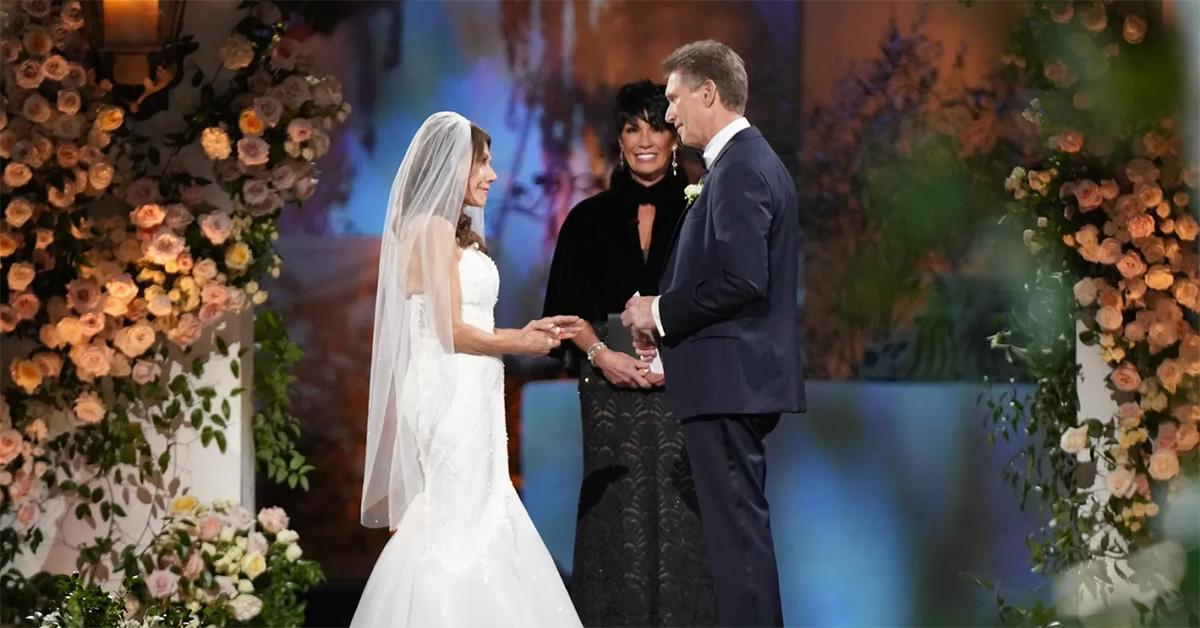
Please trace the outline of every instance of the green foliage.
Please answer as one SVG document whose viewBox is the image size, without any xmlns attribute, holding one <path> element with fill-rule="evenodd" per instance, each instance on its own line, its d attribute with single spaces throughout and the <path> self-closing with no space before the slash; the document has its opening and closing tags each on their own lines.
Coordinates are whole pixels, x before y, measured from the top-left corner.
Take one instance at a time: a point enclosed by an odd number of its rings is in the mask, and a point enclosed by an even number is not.
<svg viewBox="0 0 1200 628">
<path fill-rule="evenodd" d="M 255 319 L 255 362 L 254 395 L 256 406 L 253 425 L 256 448 L 256 467 L 264 470 L 271 480 L 308 491 L 309 485 L 307 474 L 314 468 L 297 449 L 297 441 L 300 435 L 299 419 L 291 413 L 289 387 L 296 379 L 291 373 L 291 368 L 303 355 L 301 349 L 288 338 L 286 327 L 278 314 L 270 310 L 262 310 Z"/>
</svg>

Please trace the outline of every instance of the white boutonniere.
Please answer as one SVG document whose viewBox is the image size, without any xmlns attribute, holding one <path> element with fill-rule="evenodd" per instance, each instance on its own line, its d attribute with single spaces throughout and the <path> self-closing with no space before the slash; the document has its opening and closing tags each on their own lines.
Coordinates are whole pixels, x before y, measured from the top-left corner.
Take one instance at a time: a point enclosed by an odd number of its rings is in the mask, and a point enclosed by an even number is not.
<svg viewBox="0 0 1200 628">
<path fill-rule="evenodd" d="M 700 194 L 703 188 L 703 181 L 693 184 L 687 185 L 684 189 L 684 193 L 686 204 L 689 208 L 694 203 Z"/>
</svg>

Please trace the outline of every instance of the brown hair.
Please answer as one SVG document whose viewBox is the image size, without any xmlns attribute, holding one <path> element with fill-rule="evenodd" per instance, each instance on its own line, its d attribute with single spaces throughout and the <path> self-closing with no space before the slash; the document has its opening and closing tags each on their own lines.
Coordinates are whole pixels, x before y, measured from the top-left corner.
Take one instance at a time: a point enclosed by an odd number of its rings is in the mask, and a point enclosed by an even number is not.
<svg viewBox="0 0 1200 628">
<path fill-rule="evenodd" d="M 663 62 L 664 76 L 678 71 L 687 82 L 692 90 L 707 80 L 712 80 L 722 101 L 733 111 L 740 114 L 744 114 L 748 97 L 748 79 L 743 59 L 729 46 L 714 40 L 703 40 L 687 44 L 675 50 Z"/>
<path fill-rule="evenodd" d="M 487 248 L 482 238 L 473 230 L 471 217 L 464 211 L 460 215 L 456 229 L 456 238 L 458 246 L 466 248 L 476 244 L 483 252 L 487 253 Z M 482 162 L 486 150 L 490 149 L 491 143 L 491 138 L 489 134 L 475 124 L 471 124 L 472 164 L 472 169 Z"/>
</svg>

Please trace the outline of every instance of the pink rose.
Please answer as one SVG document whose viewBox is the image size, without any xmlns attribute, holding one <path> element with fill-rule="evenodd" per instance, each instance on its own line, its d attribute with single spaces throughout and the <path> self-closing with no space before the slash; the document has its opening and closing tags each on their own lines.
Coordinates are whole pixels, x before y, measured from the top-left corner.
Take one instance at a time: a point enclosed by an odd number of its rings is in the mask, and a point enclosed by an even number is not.
<svg viewBox="0 0 1200 628">
<path fill-rule="evenodd" d="M 39 510 L 37 506 L 34 502 L 24 502 L 17 511 L 17 521 L 23 528 L 28 529 L 34 524 L 37 519 L 39 514 Z"/>
<path fill-rule="evenodd" d="M 167 333 L 168 338 L 178 346 L 185 348 L 196 342 L 199 338 L 202 328 L 200 320 L 194 314 L 184 314 L 179 320 L 175 327 L 171 328 Z"/>
<path fill-rule="evenodd" d="M 202 231 L 207 239 L 214 244 L 219 245 L 223 244 L 232 233 L 233 225 L 231 217 L 224 210 L 211 212 L 202 217 L 200 222 Z"/>
<path fill-rule="evenodd" d="M 34 318 L 39 310 L 40 302 L 37 296 L 32 293 L 25 292 L 16 295 L 12 298 L 11 305 L 13 309 L 21 320 L 30 320 Z"/>
<path fill-rule="evenodd" d="M 160 265 L 165 265 L 175 261 L 185 249 L 185 241 L 169 229 L 160 229 L 149 242 L 143 244 L 143 254 L 147 260 Z"/>
<path fill-rule="evenodd" d="M 135 207 L 159 202 L 161 198 L 158 185 L 154 180 L 147 178 L 141 178 L 129 184 L 125 191 L 125 200 L 131 205 Z"/>
<path fill-rule="evenodd" d="M 243 197 L 246 203 L 250 205 L 258 205 L 266 201 L 269 196 L 271 191 L 266 182 L 261 179 L 250 179 L 243 185 Z"/>
<path fill-rule="evenodd" d="M 218 303 L 209 302 L 202 305 L 198 313 L 199 321 L 206 326 L 210 326 L 219 320 L 225 311 L 225 307 Z"/>
<path fill-rule="evenodd" d="M 1125 392 L 1132 392 L 1138 390 L 1141 384 L 1141 378 L 1135 366 L 1128 362 L 1124 362 L 1118 368 L 1114 370 L 1111 376 L 1111 380 L 1118 390 Z"/>
<path fill-rule="evenodd" d="M 194 221 L 194 217 L 191 211 L 184 204 L 173 204 L 167 207 L 165 219 L 165 224 L 173 231 L 177 233 L 181 233 Z"/>
<path fill-rule="evenodd" d="M 275 127 L 279 122 L 283 112 L 282 104 L 277 99 L 267 96 L 258 97 L 253 100 L 253 109 L 258 118 L 269 127 Z"/>
<path fill-rule="evenodd" d="M 1152 455 L 1149 462 L 1148 469 L 1150 476 L 1156 480 L 1161 481 L 1169 480 L 1179 474 L 1179 461 L 1176 452 L 1169 449 L 1161 449 Z"/>
<path fill-rule="evenodd" d="M 265 536 L 258 532 L 251 532 L 247 538 L 247 546 L 246 550 L 247 554 L 256 552 L 264 556 L 268 553 L 269 543 Z"/>
<path fill-rule="evenodd" d="M 278 507 L 271 507 L 260 510 L 257 518 L 260 525 L 268 532 L 272 534 L 277 534 L 289 526 L 289 519 L 284 510 Z"/>
<path fill-rule="evenodd" d="M 238 156 L 241 163 L 246 166 L 259 166 L 267 163 L 269 159 L 269 146 L 262 138 L 255 136 L 241 138 L 237 143 Z"/>
<path fill-rule="evenodd" d="M 80 328 L 84 336 L 88 338 L 92 337 L 100 333 L 104 329 L 106 322 L 104 313 L 100 312 L 90 312 L 79 317 Z"/>
<path fill-rule="evenodd" d="M 289 71 L 294 69 L 298 52 L 298 45 L 297 41 L 291 38 L 285 37 L 280 39 L 274 48 L 272 49 L 270 58 L 272 64 L 275 68 Z"/>
<path fill-rule="evenodd" d="M 182 189 L 181 193 L 181 197 L 185 205 L 192 207 L 200 205 L 206 202 L 206 196 L 205 187 L 201 185 L 191 185 Z"/>
<path fill-rule="evenodd" d="M 151 596 L 158 599 L 168 598 L 176 594 L 178 586 L 179 576 L 168 570 L 164 569 L 158 569 L 151 573 L 145 580 Z"/>
<path fill-rule="evenodd" d="M 184 578 L 190 580 L 194 580 L 200 576 L 204 569 L 204 562 L 199 553 L 193 550 L 181 572 Z"/>
<path fill-rule="evenodd" d="M 313 127 L 310 120 L 303 118 L 297 118 L 289 122 L 287 130 L 288 134 L 290 140 L 297 143 L 301 143 L 311 138 L 313 133 Z"/>
<path fill-rule="evenodd" d="M 222 524 L 220 518 L 215 515 L 210 515 L 200 523 L 199 537 L 205 541 L 210 541 L 217 538 L 221 530 Z"/>
<path fill-rule="evenodd" d="M 314 94 L 304 77 L 293 75 L 286 78 L 276 90 L 276 94 L 284 103 L 288 107 L 292 109 L 299 109 L 304 103 L 313 98 Z M 317 106 L 322 106 L 319 102 Z"/>
<path fill-rule="evenodd" d="M 1100 187 L 1095 182 L 1088 179 L 1084 179 L 1076 183 L 1073 187 L 1072 192 L 1076 199 L 1082 212 L 1089 212 L 1101 206 L 1104 199 Z"/>
<path fill-rule="evenodd" d="M 98 285 L 91 280 L 77 279 L 68 283 L 68 303 L 76 312 L 86 313 L 99 311 L 103 305 L 103 295 Z"/>
<path fill-rule="evenodd" d="M 146 322 L 140 322 L 132 326 L 120 329 L 116 334 L 113 340 L 114 346 L 127 356 L 131 358 L 135 358 L 143 354 L 153 346 L 157 336 L 154 328 Z"/>
<path fill-rule="evenodd" d="M 161 373 L 161 367 L 156 363 L 145 360 L 138 360 L 132 367 L 131 375 L 133 380 L 140 385 L 145 385 L 158 379 Z"/>
</svg>

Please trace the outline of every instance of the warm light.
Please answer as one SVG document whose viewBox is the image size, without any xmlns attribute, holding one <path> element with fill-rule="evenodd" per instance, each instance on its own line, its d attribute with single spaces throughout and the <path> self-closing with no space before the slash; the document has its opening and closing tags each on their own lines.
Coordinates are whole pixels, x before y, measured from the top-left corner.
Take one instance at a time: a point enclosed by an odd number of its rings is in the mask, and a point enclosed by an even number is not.
<svg viewBox="0 0 1200 628">
<path fill-rule="evenodd" d="M 104 45 L 114 53 L 114 80 L 120 84 L 141 85 L 150 72 L 147 53 L 158 48 L 159 20 L 159 0 L 102 0 Z"/>
</svg>

